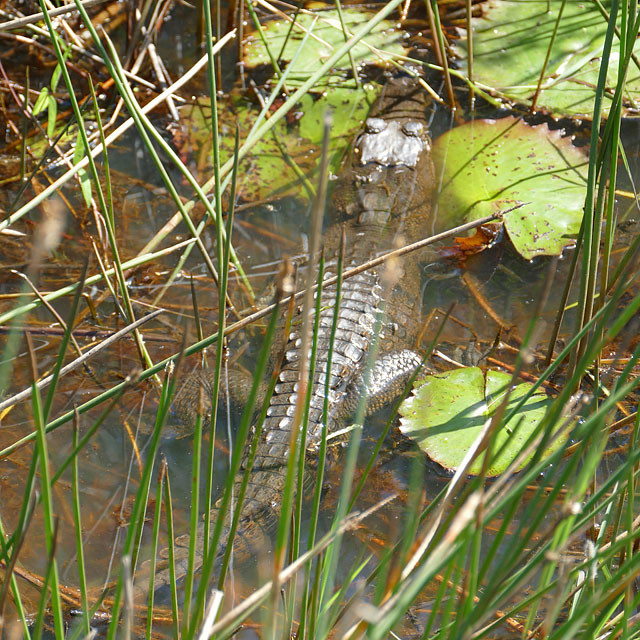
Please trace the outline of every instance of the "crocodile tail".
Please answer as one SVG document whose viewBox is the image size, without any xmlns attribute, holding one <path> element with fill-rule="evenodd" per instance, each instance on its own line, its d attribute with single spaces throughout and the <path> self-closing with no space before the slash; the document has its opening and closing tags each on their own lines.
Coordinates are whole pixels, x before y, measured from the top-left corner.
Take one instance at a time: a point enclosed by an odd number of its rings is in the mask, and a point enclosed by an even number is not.
<svg viewBox="0 0 640 640">
<path fill-rule="evenodd" d="M 233 557 L 237 563 L 243 564 L 264 556 L 270 548 L 271 537 L 277 526 L 281 511 L 281 498 L 285 483 L 286 467 L 268 469 L 255 469 L 250 472 L 247 486 L 240 513 L 237 531 L 233 541 Z M 204 560 L 203 553 L 205 529 L 204 522 L 200 522 L 197 529 L 194 561 L 192 567 L 189 566 L 189 545 L 190 537 L 188 534 L 177 537 L 174 544 L 175 581 L 181 581 L 191 569 L 195 573 L 202 567 Z M 167 547 L 160 552 L 154 578 L 154 592 L 171 584 L 171 570 L 169 564 L 169 551 Z M 134 592 L 137 599 L 146 599 L 149 587 L 150 561 L 145 561 L 137 572 Z M 216 553 L 215 563 L 218 570 L 229 545 L 230 525 L 234 507 L 228 510 Z M 217 520 L 221 515 L 219 509 L 220 499 L 210 513 L 210 534 L 214 530 Z M 244 473 L 239 473 L 234 483 L 234 495 L 239 496 Z"/>
</svg>

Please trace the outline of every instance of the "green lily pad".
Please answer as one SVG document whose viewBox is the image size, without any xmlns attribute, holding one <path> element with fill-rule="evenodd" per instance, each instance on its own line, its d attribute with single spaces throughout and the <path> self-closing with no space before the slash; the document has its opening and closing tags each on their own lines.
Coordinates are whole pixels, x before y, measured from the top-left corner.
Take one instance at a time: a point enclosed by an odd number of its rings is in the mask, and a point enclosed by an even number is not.
<svg viewBox="0 0 640 640">
<path fill-rule="evenodd" d="M 290 21 L 274 20 L 263 26 L 263 33 L 268 47 L 274 60 L 278 60 L 281 69 L 295 58 L 286 80 L 288 86 L 299 86 L 321 67 L 337 48 L 345 43 L 345 35 L 336 10 L 326 10 L 313 13 L 300 13 L 292 29 Z M 395 23 L 383 19 L 367 37 L 352 48 L 350 53 L 357 68 L 364 63 L 377 63 L 402 55 L 408 55 L 408 50 L 401 42 L 406 36 L 405 32 L 396 28 Z M 247 38 L 244 45 L 244 62 L 250 68 L 271 63 L 271 59 L 258 33 Z M 348 55 L 337 63 L 332 72 L 315 87 L 313 91 L 323 91 L 329 85 L 344 86 L 345 78 L 353 69 Z M 348 38 L 372 17 L 370 13 L 354 9 L 343 9 L 342 14 Z M 299 48 L 308 30 L 312 30 L 302 50 L 298 53 Z M 373 49 L 380 50 L 381 56 L 374 54 Z"/>
<path fill-rule="evenodd" d="M 299 135 L 320 147 L 322 143 L 324 114 L 328 111 L 332 116 L 332 123 L 330 133 L 330 151 L 332 155 L 330 169 L 334 174 L 338 171 L 344 154 L 348 147 L 352 144 L 354 137 L 361 127 L 379 91 L 379 87 L 371 85 L 365 85 L 357 89 L 335 87 L 315 100 L 311 95 L 306 95 L 301 103 L 302 116 L 299 122 Z"/>
<path fill-rule="evenodd" d="M 501 404 L 512 376 L 502 372 L 490 370 L 484 375 L 479 367 L 468 367 L 430 376 L 414 385 L 413 394 L 402 403 L 399 412 L 402 417 L 400 427 L 403 433 L 414 440 L 429 456 L 443 467 L 453 470 L 458 468 L 472 445 L 483 429 L 487 420 Z M 487 475 L 494 476 L 501 474 L 520 453 L 524 443 L 537 429 L 552 399 L 543 394 L 534 394 L 507 424 L 503 425 L 495 435 L 494 448 L 495 453 L 504 447 L 499 456 L 491 461 Z M 532 385 L 523 382 L 514 388 L 510 397 L 508 411 L 528 392 Z M 567 430 L 561 437 L 556 438 L 544 455 L 549 455 L 566 441 L 568 434 Z M 471 465 L 470 473 L 477 474 L 481 471 L 482 461 L 480 457 Z M 525 460 L 518 469 L 525 465 Z"/>
<path fill-rule="evenodd" d="M 550 131 L 546 124 L 531 127 L 512 116 L 497 121 L 487 120 L 469 122 L 440 136 L 433 145 L 433 156 L 437 166 L 443 167 L 443 178 L 439 201 L 439 227 L 446 228 L 489 215 L 521 203 L 526 204 L 504 216 L 504 226 L 515 248 L 526 260 L 541 255 L 559 255 L 564 247 L 571 245 L 580 227 L 586 190 L 586 155 L 558 131 Z"/>
<path fill-rule="evenodd" d="M 528 104 L 532 102 L 552 37 L 562 0 L 493 0 L 483 5 L 483 16 L 473 18 L 473 54 L 474 80 L 508 99 Z M 607 22 L 594 2 L 566 2 L 543 79 L 541 92 L 536 101 L 537 106 L 557 114 L 592 117 L 593 113 L 595 93 L 607 26 Z M 624 100 L 625 115 L 636 114 L 640 103 L 640 70 L 631 62 L 628 72 Z M 607 74 L 607 89 L 604 96 L 612 96 L 617 80 L 620 49 L 618 39 L 614 38 Z M 466 70 L 467 48 L 465 31 L 454 46 L 454 52 L 461 59 L 460 68 Z M 603 108 L 608 113 L 609 103 L 605 97 Z M 604 1 L 603 5 L 608 12 L 612 3 Z M 636 54 L 640 52 L 640 42 L 634 46 Z"/>
<path fill-rule="evenodd" d="M 251 152 L 239 165 L 237 194 L 246 201 L 257 200 L 298 193 L 302 175 L 309 180 L 317 164 L 318 147 L 305 140 L 288 135 L 286 122 L 280 122 L 268 134 L 255 144 Z M 208 98 L 201 98 L 197 104 L 184 107 L 181 112 L 182 127 L 178 136 L 173 139 L 183 155 L 194 158 L 199 175 L 210 175 L 213 169 L 213 152 L 211 132 L 211 107 Z M 233 156 L 235 141 L 235 126 L 239 127 L 241 143 L 248 134 L 259 112 L 259 108 L 235 94 L 219 101 L 219 123 L 221 164 Z"/>
<path fill-rule="evenodd" d="M 285 120 L 281 121 L 262 139 L 255 144 L 251 152 L 240 164 L 237 188 L 238 196 L 248 201 L 293 195 L 310 197 L 317 182 L 316 172 L 323 132 L 323 117 L 326 110 L 335 114 L 330 140 L 331 170 L 337 171 L 345 150 L 355 134 L 360 129 L 377 92 L 374 87 L 334 90 L 326 96 L 304 96 L 297 110 L 302 114 L 300 120 L 289 125 Z M 193 157 L 200 175 L 210 175 L 213 167 L 210 103 L 206 98 L 181 109 L 181 128 L 174 137 L 174 142 L 184 157 Z M 259 112 L 259 107 L 234 94 L 219 102 L 220 150 L 222 163 L 233 156 L 236 122 L 240 129 L 240 141 L 246 138 Z"/>
</svg>

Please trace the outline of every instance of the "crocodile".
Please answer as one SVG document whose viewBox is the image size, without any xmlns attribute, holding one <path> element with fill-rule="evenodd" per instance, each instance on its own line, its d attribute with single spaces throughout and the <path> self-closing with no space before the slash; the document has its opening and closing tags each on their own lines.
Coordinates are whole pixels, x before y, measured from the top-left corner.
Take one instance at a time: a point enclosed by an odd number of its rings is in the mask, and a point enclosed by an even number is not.
<svg viewBox="0 0 640 640">
<path fill-rule="evenodd" d="M 417 80 L 405 77 L 389 80 L 376 100 L 336 182 L 329 208 L 333 221 L 323 236 L 327 270 L 335 269 L 343 228 L 347 241 L 343 264 L 345 269 L 359 265 L 402 243 L 412 242 L 427 235 L 431 219 L 435 180 L 427 121 L 428 99 Z M 395 265 L 395 283 L 385 276 L 385 265 L 369 270 L 343 281 L 329 380 L 328 433 L 335 432 L 353 412 L 363 392 L 367 394 L 367 413 L 372 413 L 398 396 L 422 360 L 413 348 L 419 329 L 416 319 L 420 290 L 420 269 L 415 259 Z M 233 542 L 235 555 L 250 556 L 258 553 L 279 515 L 296 402 L 302 350 L 300 330 L 296 328 L 289 334 L 280 371 L 261 434 L 242 509 L 238 532 Z M 331 328 L 336 300 L 336 286 L 327 286 L 322 293 L 316 368 L 312 380 L 306 447 L 310 465 L 322 438 L 325 392 Z M 193 422 L 201 388 L 209 399 L 212 377 L 207 370 L 191 375 L 173 403 L 186 425 Z M 176 539 L 176 576 L 186 574 L 188 536 Z M 154 582 L 157 589 L 170 581 L 167 568 L 158 571 Z M 367 376 L 368 351 L 376 341 L 379 352 Z M 202 549 L 203 523 L 198 530 L 198 549 Z M 224 530 L 221 548 L 227 544 L 228 528 Z M 200 551 L 196 552 L 196 570 L 202 563 Z"/>
</svg>

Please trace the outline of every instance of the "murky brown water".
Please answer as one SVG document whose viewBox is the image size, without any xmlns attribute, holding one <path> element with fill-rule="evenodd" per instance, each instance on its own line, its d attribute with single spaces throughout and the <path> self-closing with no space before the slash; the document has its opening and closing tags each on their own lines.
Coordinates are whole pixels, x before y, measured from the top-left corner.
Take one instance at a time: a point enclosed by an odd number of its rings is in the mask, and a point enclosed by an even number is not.
<svg viewBox="0 0 640 640">
<path fill-rule="evenodd" d="M 457 264 L 445 261 L 425 266 L 421 315 L 428 321 L 422 344 L 428 344 L 449 304 L 456 302 L 452 320 L 444 330 L 440 350 L 453 359 L 464 359 L 464 351 L 486 352 L 495 339 L 502 321 L 501 337 L 506 346 L 490 356 L 510 364 L 532 314 L 550 261 L 541 259 L 528 264 L 504 244 L 468 260 L 464 270 Z M 124 537 L 131 500 L 138 486 L 146 438 L 153 424 L 158 397 L 158 386 L 150 381 L 127 390 L 79 458 L 85 554 L 91 585 L 98 587 L 117 576 L 118 549 Z M 132 134 L 109 155 L 113 172 L 117 238 L 121 257 L 126 260 L 136 255 L 175 212 L 170 199 L 149 162 L 138 138 Z M 291 198 L 255 207 L 245 206 L 238 211 L 233 243 L 257 293 L 265 291 L 277 269 L 281 255 L 301 252 L 308 224 L 308 206 Z M 158 303 L 166 313 L 143 329 L 150 356 L 154 363 L 178 351 L 185 330 L 190 343 L 194 338 L 190 277 L 194 281 L 204 335 L 214 332 L 217 319 L 217 291 L 200 255 L 194 249 L 180 274 Z M 90 274 L 100 271 L 91 244 L 100 227 L 73 185 L 64 189 L 66 225 L 60 245 L 37 273 L 37 289 L 48 293 L 77 280 L 85 259 L 90 256 Z M 90 370 L 79 369 L 64 377 L 57 389 L 50 413 L 55 418 L 118 383 L 141 365 L 135 342 L 126 337 L 89 362 Z M 13 227 L 26 234 L 25 238 L 3 238 L 0 253 L 0 314 L 16 306 L 22 282 L 11 270 L 24 271 L 30 259 L 32 238 L 40 216 L 36 212 Z M 75 327 L 80 348 L 86 349 L 123 324 L 108 291 L 102 283 L 86 288 Z M 14 530 L 24 498 L 24 482 L 34 453 L 30 444 L 2 458 L 0 475 L 1 517 L 6 532 Z M 170 424 L 162 449 L 171 469 L 176 513 L 176 529 L 183 532 L 189 519 L 187 511 L 191 468 L 191 440 L 173 438 Z M 70 474 L 68 470 L 57 484 L 54 498 L 59 522 L 58 551 L 63 583 L 77 585 Z M 154 308 L 154 301 L 179 257 L 175 252 L 127 275 L 128 289 L 139 317 Z M 39 375 L 47 374 L 55 363 L 61 339 L 51 313 L 41 306 L 18 322 L 33 329 L 33 342 Z M 380 553 L 397 534 L 403 504 L 399 505 L 379 515 L 346 543 L 346 558 L 355 560 L 365 543 L 367 551 Z M 368 483 L 362 504 L 371 503 L 386 492 L 403 493 L 412 455 L 389 457 Z M 190 40 L 181 36 L 180 21 L 185 8 L 178 8 L 161 41 L 163 58 L 177 71 L 188 64 L 193 52 Z M 0 448 L 4 449 L 35 430 L 30 403 L 22 402 L 1 416 Z M 40 510 L 36 510 L 20 559 L 26 568 L 43 575 L 47 563 Z M 6 396 L 27 388 L 32 380 L 25 340 L 20 338 L 17 357 L 11 363 L 1 363 L 9 374 Z M 568 255 L 561 260 L 546 310 L 538 325 L 540 347 L 546 345 L 568 263 Z M 49 435 L 49 453 L 54 471 L 72 451 L 72 426 L 70 422 Z M 81 436 L 100 415 L 102 406 L 83 414 L 78 421 Z M 378 418 L 366 432 L 363 456 L 370 450 L 383 422 Z M 246 298 L 232 280 L 231 297 L 241 310 L 246 306 Z M 180 224 L 167 236 L 165 247 L 187 236 Z M 224 476 L 226 439 L 220 435 L 219 482 Z M 15 183 L 0 193 L 0 206 L 7 208 L 15 191 Z M 438 131 L 448 126 L 449 115 L 439 110 L 433 127 Z M 71 302 L 66 298 L 52 303 L 64 319 Z M 427 494 L 436 494 L 444 480 L 434 475 Z M 204 232 L 204 246 L 213 253 L 213 231 Z M 328 495 L 325 508 L 330 513 L 335 496 Z M 636 233 L 634 228 L 622 235 L 623 244 Z M 255 349 L 243 355 L 243 363 L 251 362 Z M 0 344 L 6 344 L 6 325 Z M 70 347 L 66 359 L 74 357 Z M 184 366 L 195 366 L 195 359 Z"/>
</svg>

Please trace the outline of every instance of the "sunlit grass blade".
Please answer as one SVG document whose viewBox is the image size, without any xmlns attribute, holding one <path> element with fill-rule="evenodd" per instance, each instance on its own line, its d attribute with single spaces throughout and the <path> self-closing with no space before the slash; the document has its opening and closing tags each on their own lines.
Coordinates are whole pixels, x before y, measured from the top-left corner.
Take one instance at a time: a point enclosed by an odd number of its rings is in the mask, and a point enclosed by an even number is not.
<svg viewBox="0 0 640 640">
<path fill-rule="evenodd" d="M 153 520 L 152 543 L 151 547 L 149 577 L 149 594 L 147 606 L 146 635 L 147 640 L 152 637 L 153 614 L 154 608 L 154 580 L 160 528 L 163 499 L 163 492 L 167 475 L 167 464 L 163 458 L 158 477 L 155 494 L 156 498 Z"/>
<path fill-rule="evenodd" d="M 236 126 L 234 152 L 234 168 L 231 175 L 232 179 L 230 196 L 230 204 L 226 224 L 226 234 L 223 234 L 221 229 L 217 228 L 218 256 L 218 266 L 221 278 L 218 296 L 218 331 L 223 336 L 226 326 L 226 306 L 232 233 L 234 218 L 238 167 L 239 130 Z M 210 525 L 210 515 L 213 502 L 213 478 L 217 414 L 218 401 L 223 363 L 224 346 L 222 341 L 217 341 L 216 346 L 216 357 L 213 382 L 211 394 L 211 405 L 212 409 L 209 430 L 209 450 L 207 459 L 205 497 L 205 519 L 203 549 L 203 557 L 209 553 Z M 217 222 L 221 225 L 221 214 Z"/>
<path fill-rule="evenodd" d="M 82 533 L 82 524 L 80 494 L 80 485 L 78 463 L 78 457 L 73 456 L 72 475 L 73 501 L 75 531 L 76 539 L 76 552 L 80 590 L 82 603 L 82 621 L 83 631 L 86 635 L 90 633 L 89 603 L 87 591 L 87 581 L 85 565 L 84 549 Z M 73 436 L 73 448 L 77 450 L 78 444 L 78 435 L 79 417 L 74 421 Z"/>
<path fill-rule="evenodd" d="M 34 383 L 37 378 L 37 371 L 34 352 L 30 337 L 27 332 L 27 341 L 32 360 L 32 371 L 33 383 L 32 404 L 34 421 L 36 426 L 36 448 L 40 472 L 46 549 L 49 557 L 48 575 L 43 592 L 42 605 L 44 604 L 48 586 L 51 590 L 51 604 L 53 612 L 55 633 L 61 639 L 64 634 L 64 626 L 61 597 L 60 599 L 58 571 L 55 555 L 57 528 L 54 510 L 48 447 L 45 429 L 46 419 L 39 391 Z"/>
<path fill-rule="evenodd" d="M 135 558 L 139 549 L 139 542 L 144 522 L 153 470 L 159 446 L 162 430 L 166 420 L 171 403 L 175 386 L 175 379 L 167 370 L 163 382 L 156 420 L 149 444 L 147 448 L 147 456 L 131 516 L 131 521 L 122 551 L 122 556 L 128 556 Z M 124 586 L 122 574 L 115 590 L 112 612 L 112 618 L 108 631 L 108 638 L 116 638 L 121 610 Z M 131 566 L 136 566 L 134 561 Z"/>
<path fill-rule="evenodd" d="M 201 619 L 204 611 L 204 606 L 212 576 L 215 563 L 217 550 L 233 492 L 234 481 L 239 470 L 245 445 L 248 437 L 255 403 L 263 376 L 269 359 L 270 349 L 275 332 L 279 314 L 277 305 L 272 311 L 270 320 L 258 360 L 251 389 L 247 397 L 247 404 L 243 412 L 234 445 L 231 463 L 223 494 L 219 502 L 216 520 L 207 556 L 204 558 L 201 577 L 193 609 L 192 623 L 185 637 L 194 637 L 197 627 L 197 621 Z"/>
</svg>

